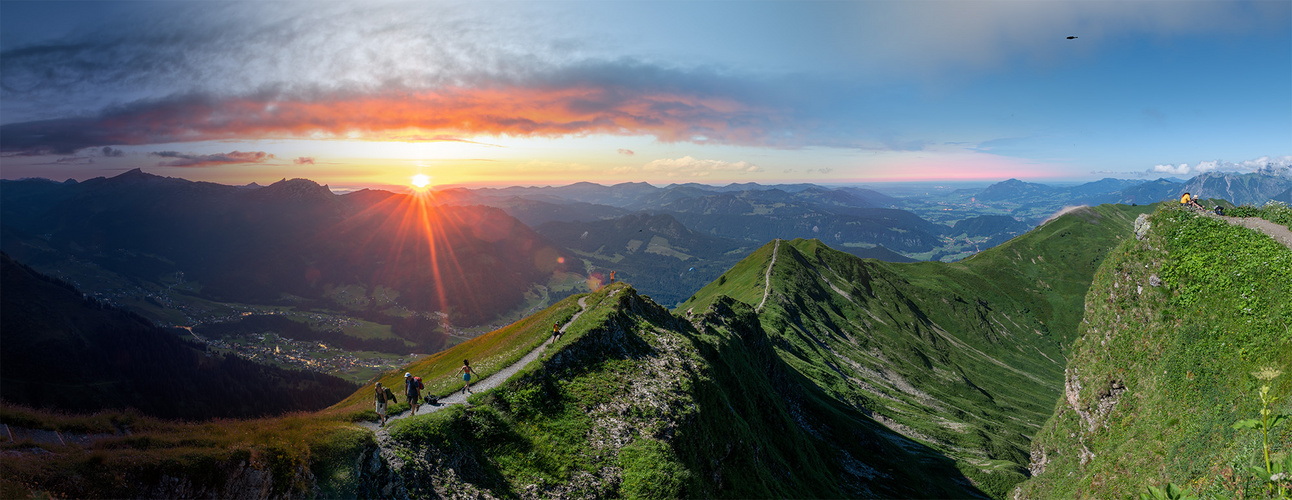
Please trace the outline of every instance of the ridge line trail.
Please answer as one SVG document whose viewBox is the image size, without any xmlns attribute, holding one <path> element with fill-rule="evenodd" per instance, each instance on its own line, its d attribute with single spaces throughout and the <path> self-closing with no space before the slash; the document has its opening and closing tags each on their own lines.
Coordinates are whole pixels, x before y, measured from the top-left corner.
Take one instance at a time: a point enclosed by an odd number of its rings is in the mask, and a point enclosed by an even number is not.
<svg viewBox="0 0 1292 500">
<path fill-rule="evenodd" d="M 777 252 L 779 248 L 779 244 L 781 240 L 778 237 L 775 242 L 771 261 L 768 266 L 765 276 L 765 285 L 763 298 L 755 309 L 755 312 L 761 311 L 770 291 L 770 275 L 776 260 Z"/>
<path fill-rule="evenodd" d="M 521 369 L 533 361 L 554 341 L 550 337 L 516 362 L 491 375 L 481 379 L 475 384 L 473 392 L 480 392 L 496 387 L 510 378 Z M 398 414 L 389 416 L 384 427 L 375 422 L 362 421 L 357 424 L 375 433 L 382 456 L 398 471 L 398 466 L 402 466 L 402 461 L 390 449 L 388 427 L 395 421 L 411 416 L 411 409 Z M 419 415 L 424 415 L 445 409 L 453 405 L 466 403 L 466 396 L 460 390 L 440 400 L 438 405 L 422 405 L 419 411 Z M 587 310 L 586 295 L 578 300 L 580 310 L 571 317 L 560 329 L 562 333 Z"/>
<path fill-rule="evenodd" d="M 1233 225 L 1237 225 L 1261 232 L 1271 237 L 1277 242 L 1292 250 L 1292 230 L 1285 226 L 1257 217 L 1240 217 L 1218 216 L 1211 212 L 1200 212 L 1205 216 L 1221 220 Z"/>
</svg>

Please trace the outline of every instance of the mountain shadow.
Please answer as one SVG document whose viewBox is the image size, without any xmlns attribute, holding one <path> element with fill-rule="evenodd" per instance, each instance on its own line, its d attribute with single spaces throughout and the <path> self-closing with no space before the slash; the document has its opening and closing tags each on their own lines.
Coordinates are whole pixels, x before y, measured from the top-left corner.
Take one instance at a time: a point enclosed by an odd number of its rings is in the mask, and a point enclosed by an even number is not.
<svg viewBox="0 0 1292 500">
<path fill-rule="evenodd" d="M 117 408 L 135 408 L 146 414 L 166 418 L 197 419 L 275 415 L 290 411 L 322 409 L 354 391 L 355 385 L 334 376 L 267 366 L 233 356 L 208 352 L 203 346 L 158 328 L 137 315 L 103 305 L 65 283 L 40 274 L 0 253 L 0 273 L 5 287 L 0 301 L 0 399 L 30 407 L 86 412 Z"/>
</svg>

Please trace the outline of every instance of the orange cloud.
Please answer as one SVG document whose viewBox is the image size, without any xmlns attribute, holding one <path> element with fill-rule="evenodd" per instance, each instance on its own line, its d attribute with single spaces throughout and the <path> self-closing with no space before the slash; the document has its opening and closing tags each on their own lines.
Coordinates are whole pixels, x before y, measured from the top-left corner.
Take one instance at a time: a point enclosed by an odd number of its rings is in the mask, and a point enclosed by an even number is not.
<svg viewBox="0 0 1292 500">
<path fill-rule="evenodd" d="M 268 94 L 226 98 L 192 95 L 111 108 L 99 116 L 11 124 L 1 127 L 3 151 L 58 152 L 110 145 L 134 145 L 213 140 L 280 138 L 334 138 L 388 141 L 458 140 L 477 135 L 532 137 L 578 136 L 591 134 L 650 135 L 664 142 L 697 142 L 765 145 L 778 122 L 776 110 L 760 108 L 728 98 L 636 89 L 584 85 L 565 88 L 498 87 L 387 91 L 374 94 L 339 93 L 289 96 Z"/>
</svg>

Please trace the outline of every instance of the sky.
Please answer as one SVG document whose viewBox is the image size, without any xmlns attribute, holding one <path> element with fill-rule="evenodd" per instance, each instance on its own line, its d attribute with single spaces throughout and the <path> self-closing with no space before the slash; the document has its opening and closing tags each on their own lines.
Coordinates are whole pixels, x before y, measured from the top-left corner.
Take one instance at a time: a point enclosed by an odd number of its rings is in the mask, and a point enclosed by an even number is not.
<svg viewBox="0 0 1292 500">
<path fill-rule="evenodd" d="M 844 184 L 895 181 L 997 181 L 1072 182 L 1104 178 L 1186 177 L 1212 170 L 1244 172 L 1292 165 L 1292 2 L 1287 0 L 1001 1 L 960 0 L 712 1 L 215 2 L 199 1 L 0 2 L 0 178 L 86 179 L 138 168 L 153 174 L 232 184 L 304 177 L 340 189 L 407 185 L 415 174 L 430 176 L 433 186 L 563 185 L 578 181 L 723 184 L 731 182 Z"/>
</svg>

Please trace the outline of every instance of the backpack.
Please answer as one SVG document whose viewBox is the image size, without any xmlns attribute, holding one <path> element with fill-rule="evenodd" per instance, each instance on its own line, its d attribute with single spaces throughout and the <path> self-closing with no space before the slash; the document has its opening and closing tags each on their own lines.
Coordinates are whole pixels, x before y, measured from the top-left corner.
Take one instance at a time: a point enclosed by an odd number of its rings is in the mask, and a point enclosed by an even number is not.
<svg viewBox="0 0 1292 500">
<path fill-rule="evenodd" d="M 1224 208 L 1221 206 L 1217 205 L 1214 210 L 1215 215 L 1223 216 L 1224 214 Z"/>
<path fill-rule="evenodd" d="M 419 391 L 424 389 L 424 385 L 423 385 L 421 377 L 413 377 L 416 387 Z"/>
<path fill-rule="evenodd" d="M 385 387 L 384 392 L 388 402 L 392 404 L 396 404 L 397 400 L 394 394 L 389 387 Z"/>
</svg>

